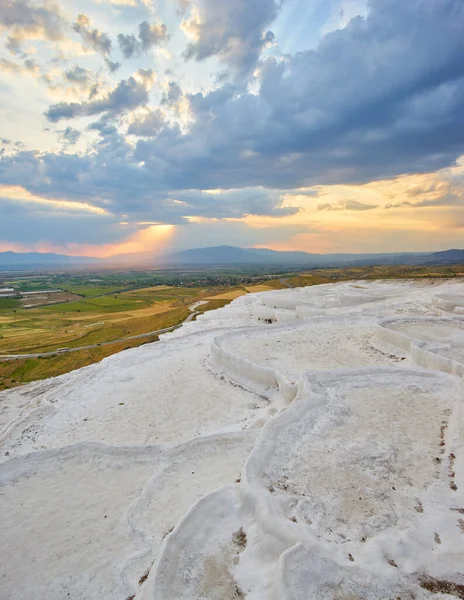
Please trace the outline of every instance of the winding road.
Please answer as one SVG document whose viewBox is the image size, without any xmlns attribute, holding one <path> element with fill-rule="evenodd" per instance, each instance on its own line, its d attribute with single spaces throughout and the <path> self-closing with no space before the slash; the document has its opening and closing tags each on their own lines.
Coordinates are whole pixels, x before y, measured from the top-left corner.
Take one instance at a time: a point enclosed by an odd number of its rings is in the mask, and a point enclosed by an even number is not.
<svg viewBox="0 0 464 600">
<path fill-rule="evenodd" d="M 279 283 L 280 282 L 285 286 L 288 288 L 293 288 L 293 287 L 292 283 L 291 285 L 288 279 L 279 279 Z"/>
</svg>

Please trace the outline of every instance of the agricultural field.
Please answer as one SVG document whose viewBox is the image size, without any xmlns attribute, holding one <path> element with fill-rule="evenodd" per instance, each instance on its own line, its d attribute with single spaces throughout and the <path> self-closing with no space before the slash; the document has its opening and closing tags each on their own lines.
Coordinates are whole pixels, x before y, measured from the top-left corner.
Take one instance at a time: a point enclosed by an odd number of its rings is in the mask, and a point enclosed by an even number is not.
<svg viewBox="0 0 464 600">
<path fill-rule="evenodd" d="M 187 317 L 189 313 L 188 309 L 175 309 L 154 316 L 150 319 L 144 320 L 134 319 L 134 323 L 124 323 L 120 328 L 114 327 L 102 328 L 89 332 L 79 342 L 73 341 L 67 343 L 67 347 L 71 348 L 82 345 L 95 344 L 95 347 L 74 352 L 58 353 L 38 358 L 19 359 L 7 362 L 0 362 L 0 390 L 11 388 L 22 384 L 63 374 L 68 372 L 100 361 L 108 356 L 127 349 L 156 341 L 158 337 L 157 335 L 107 344 L 108 338 L 125 334 L 135 335 L 176 325 Z M 57 344 L 41 348 L 40 351 L 46 351 Z"/>
<path fill-rule="evenodd" d="M 98 341 L 109 341 L 152 330 L 153 318 L 165 312 L 188 312 L 188 306 L 204 296 L 222 292 L 224 289 L 212 290 L 172 288 L 159 290 L 155 288 L 150 290 L 141 290 L 139 295 L 136 291 L 95 298 L 88 298 L 56 305 L 27 309 L 16 308 L 16 312 L 4 312 L 0 317 L 0 353 L 35 353 L 53 350 L 63 346 L 84 345 L 93 341 L 98 337 Z"/>
<path fill-rule="evenodd" d="M 20 306 L 28 309 L 38 307 L 54 305 L 81 299 L 80 297 L 72 293 L 60 290 L 55 292 L 48 292 L 40 293 L 36 292 L 32 293 L 24 292 L 19 299 Z"/>
<path fill-rule="evenodd" d="M 191 313 L 190 307 L 200 300 L 207 301 L 196 309 L 197 314 L 224 306 L 240 295 L 247 293 L 246 288 L 225 286 L 190 287 L 158 285 L 126 290 L 128 286 L 123 284 L 119 286 L 66 286 L 69 299 L 56 304 L 25 308 L 22 300 L 4 299 L 0 304 L 0 355 L 18 355 L 52 353 L 51 356 L 20 358 L 10 361 L 0 361 L 0 390 L 6 389 L 32 381 L 58 375 L 94 363 L 114 353 L 159 339 L 156 334 L 144 335 L 182 323 Z M 129 339 L 140 335 L 146 336 L 138 339 Z M 45 282 L 46 286 L 57 282 Z M 114 291 L 118 287 L 124 291 Z"/>
<path fill-rule="evenodd" d="M 459 277 L 464 275 L 464 265 L 438 267 L 384 266 L 317 269 L 271 275 L 254 275 L 223 273 L 153 273 L 54 274 L 0 279 L 0 286 L 13 286 L 21 293 L 60 289 L 60 293 L 36 294 L 17 298 L 0 298 L 0 355 L 14 355 L 51 353 L 52 356 L 20 358 L 8 362 L 0 360 L 0 390 L 57 375 L 97 362 L 114 353 L 159 339 L 155 333 L 142 338 L 127 339 L 182 323 L 191 313 L 190 307 L 200 300 L 207 302 L 195 308 L 197 314 L 222 307 L 238 297 L 248 293 L 293 287 L 323 284 L 352 279 L 418 278 Z M 177 285 L 168 285 L 162 281 L 173 281 Z M 70 348 L 72 352 L 56 351 Z"/>
<path fill-rule="evenodd" d="M 62 286 L 65 291 L 72 293 L 78 296 L 86 297 L 90 298 L 109 294 L 117 292 L 121 290 L 121 286 L 107 285 L 88 285 L 70 284 L 66 284 Z"/>
<path fill-rule="evenodd" d="M 9 312 L 12 310 L 10 309 L 15 309 L 21 306 L 21 304 L 19 300 L 12 298 L 0 298 L 0 314 L 2 314 L 2 312 Z"/>
</svg>

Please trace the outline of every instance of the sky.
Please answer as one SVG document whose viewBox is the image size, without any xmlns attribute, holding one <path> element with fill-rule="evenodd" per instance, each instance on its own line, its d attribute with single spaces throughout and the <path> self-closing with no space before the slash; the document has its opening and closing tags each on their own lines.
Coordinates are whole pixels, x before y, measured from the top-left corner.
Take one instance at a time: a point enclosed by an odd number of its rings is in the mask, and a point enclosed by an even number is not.
<svg viewBox="0 0 464 600">
<path fill-rule="evenodd" d="M 464 0 L 0 0 L 0 250 L 55 252 L 100 257 L 141 251 L 159 254 L 175 250 L 224 244 L 322 253 L 430 251 L 464 247 Z"/>
</svg>

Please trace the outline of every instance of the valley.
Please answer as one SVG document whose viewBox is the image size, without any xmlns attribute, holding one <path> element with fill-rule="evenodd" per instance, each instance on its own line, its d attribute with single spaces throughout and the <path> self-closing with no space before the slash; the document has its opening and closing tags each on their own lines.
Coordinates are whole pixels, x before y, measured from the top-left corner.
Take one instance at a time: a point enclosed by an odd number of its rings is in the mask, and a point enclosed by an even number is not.
<svg viewBox="0 0 464 600">
<path fill-rule="evenodd" d="M 144 271 L 112 271 L 84 270 L 32 272 L 24 271 L 0 273 L 0 289 L 13 291 L 3 292 L 10 297 L 0 297 L 0 390 L 12 388 L 30 382 L 58 375 L 95 363 L 111 355 L 158 339 L 158 332 L 178 326 L 187 319 L 195 319 L 196 315 L 222 307 L 244 294 L 287 288 L 325 284 L 353 279 L 386 279 L 456 278 L 464 275 L 464 265 L 433 266 L 365 266 L 286 271 L 257 265 L 216 268 L 185 267 Z M 193 315 L 190 307 L 201 301 Z"/>
</svg>

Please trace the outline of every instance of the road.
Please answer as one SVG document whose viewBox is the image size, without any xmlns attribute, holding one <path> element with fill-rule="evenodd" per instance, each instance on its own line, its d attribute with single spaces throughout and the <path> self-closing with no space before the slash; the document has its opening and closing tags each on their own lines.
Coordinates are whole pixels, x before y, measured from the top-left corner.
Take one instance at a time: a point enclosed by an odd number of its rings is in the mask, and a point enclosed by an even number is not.
<svg viewBox="0 0 464 600">
<path fill-rule="evenodd" d="M 279 279 L 279 283 L 280 282 L 285 286 L 289 288 L 293 288 L 293 287 L 289 282 L 287 279 Z"/>
<path fill-rule="evenodd" d="M 175 330 L 180 327 L 185 323 L 190 322 L 196 315 L 200 314 L 199 312 L 194 310 L 184 321 L 179 324 L 169 327 L 137 335 L 111 341 L 77 347 L 68 348 L 59 352 L 54 351 L 32 354 L 28 354 L 0 355 L 0 362 L 17 360 L 18 359 L 37 358 L 54 356 L 54 355 L 80 351 L 122 342 L 145 338 Z"/>
</svg>

